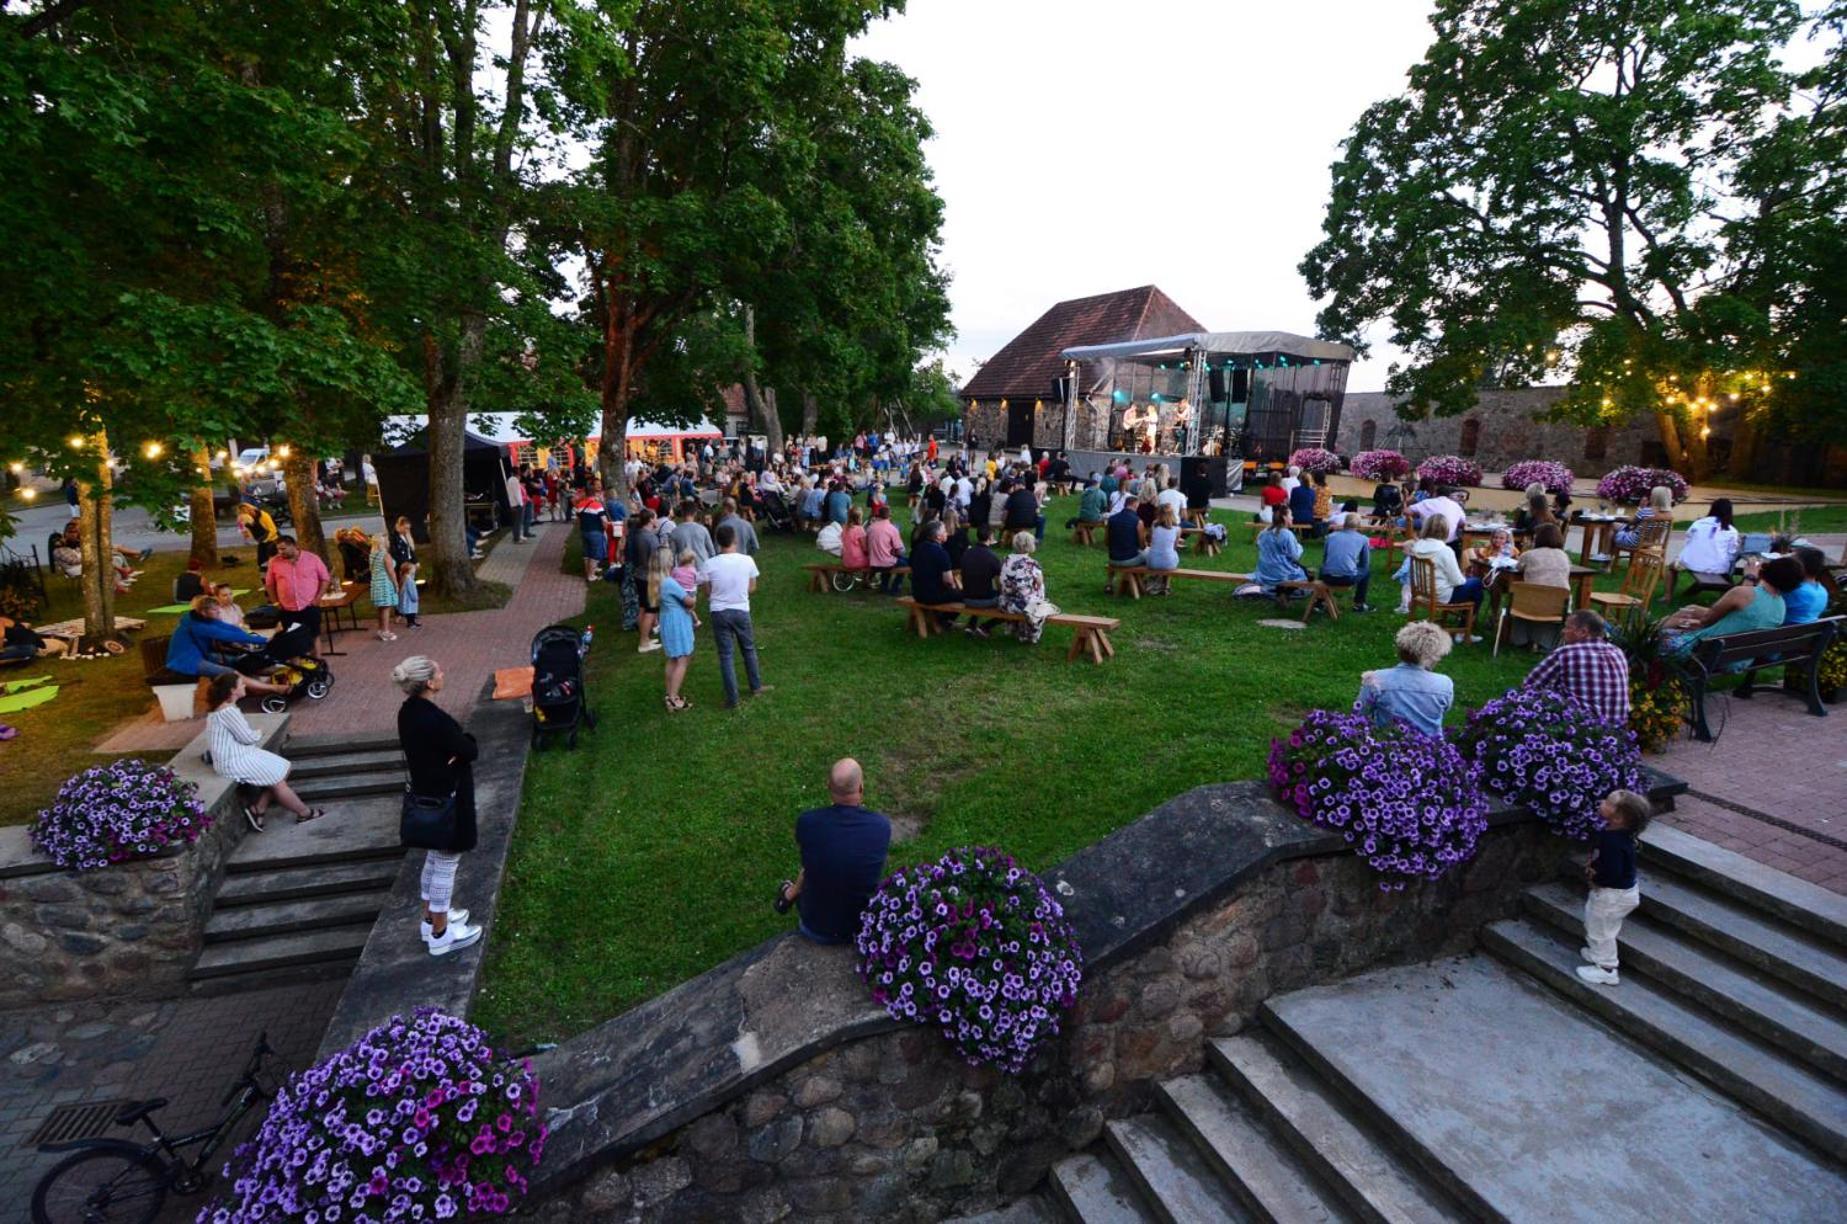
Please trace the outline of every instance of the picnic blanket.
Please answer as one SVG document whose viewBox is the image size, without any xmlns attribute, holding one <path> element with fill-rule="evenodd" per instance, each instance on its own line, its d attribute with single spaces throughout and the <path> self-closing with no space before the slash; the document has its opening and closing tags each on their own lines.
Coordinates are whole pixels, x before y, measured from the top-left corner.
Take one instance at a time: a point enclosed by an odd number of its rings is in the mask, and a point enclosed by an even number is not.
<svg viewBox="0 0 1847 1224">
<path fill-rule="evenodd" d="M 146 610 L 151 615 L 176 615 L 185 613 L 191 609 L 190 602 L 165 605 Z M 232 593 L 234 598 L 250 593 L 246 589 L 234 589 Z"/>
<path fill-rule="evenodd" d="M 494 674 L 495 684 L 492 700 L 509 700 L 526 698 L 531 695 L 534 673 L 532 666 L 497 669 Z"/>
<path fill-rule="evenodd" d="M 79 618 L 46 625 L 34 626 L 34 631 L 45 637 L 53 637 L 68 640 L 74 644 L 83 636 L 85 625 L 84 619 Z M 118 632 L 130 632 L 144 628 L 147 622 L 143 619 L 119 615 L 114 618 L 115 627 Z"/>
<path fill-rule="evenodd" d="M 53 678 L 48 674 L 46 675 L 16 680 L 0 685 L 0 694 L 11 695 L 28 688 L 47 683 Z"/>
<path fill-rule="evenodd" d="M 0 697 L 0 714 L 11 714 L 44 704 L 57 696 L 60 690 L 58 685 L 42 685 Z"/>
</svg>

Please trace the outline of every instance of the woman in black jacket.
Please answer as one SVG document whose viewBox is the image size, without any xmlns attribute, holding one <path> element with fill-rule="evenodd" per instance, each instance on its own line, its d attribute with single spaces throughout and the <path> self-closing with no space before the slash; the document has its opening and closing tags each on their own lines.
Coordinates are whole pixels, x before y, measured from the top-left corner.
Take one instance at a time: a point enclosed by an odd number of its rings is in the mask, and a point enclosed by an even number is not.
<svg viewBox="0 0 1847 1224">
<path fill-rule="evenodd" d="M 432 955 L 441 956 L 479 941 L 482 931 L 467 922 L 468 911 L 450 906 L 456 871 L 462 854 L 475 848 L 477 836 L 472 764 L 479 752 L 475 740 L 454 718 L 429 699 L 443 688 L 444 676 L 438 664 L 425 656 L 414 656 L 401 662 L 392 672 L 392 679 L 407 695 L 398 713 L 398 729 L 412 794 L 438 800 L 454 795 L 454 826 L 446 847 L 428 850 L 422 872 L 421 894 L 424 904 L 422 935 Z"/>
</svg>

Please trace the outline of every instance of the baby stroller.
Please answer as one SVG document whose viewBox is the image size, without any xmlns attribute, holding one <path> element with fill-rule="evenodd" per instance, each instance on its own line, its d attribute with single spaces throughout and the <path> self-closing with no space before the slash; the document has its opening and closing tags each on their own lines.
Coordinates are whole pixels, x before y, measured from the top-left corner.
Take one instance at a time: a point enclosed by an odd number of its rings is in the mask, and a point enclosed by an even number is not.
<svg viewBox="0 0 1847 1224">
<path fill-rule="evenodd" d="M 259 706 L 267 713 L 282 713 L 291 702 L 302 697 L 317 701 L 325 698 L 330 691 L 334 678 L 327 664 L 314 655 L 315 635 L 309 626 L 300 622 L 291 622 L 284 625 L 265 646 L 236 659 L 232 664 L 238 672 L 270 682 L 289 686 L 286 693 L 265 695 Z"/>
<path fill-rule="evenodd" d="M 758 494 L 758 509 L 769 528 L 779 532 L 791 532 L 795 530 L 795 523 L 792 511 L 780 492 L 771 491 Z"/>
<path fill-rule="evenodd" d="M 543 750 L 545 733 L 568 733 L 568 746 L 575 748 L 579 724 L 594 730 L 596 724 L 585 700 L 582 665 L 591 641 L 591 632 L 563 625 L 553 625 L 540 630 L 532 639 L 531 654 L 534 671 L 532 686 L 532 748 Z"/>
</svg>

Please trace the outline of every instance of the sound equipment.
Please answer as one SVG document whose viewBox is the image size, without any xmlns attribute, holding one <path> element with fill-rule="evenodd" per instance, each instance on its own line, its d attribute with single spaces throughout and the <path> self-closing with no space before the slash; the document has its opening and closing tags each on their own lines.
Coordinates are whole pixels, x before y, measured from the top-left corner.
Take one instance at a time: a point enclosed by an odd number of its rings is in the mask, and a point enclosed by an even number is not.
<svg viewBox="0 0 1847 1224">
<path fill-rule="evenodd" d="M 1227 387 L 1224 370 L 1220 368 L 1213 368 L 1208 371 L 1209 389 L 1209 402 L 1214 403 L 1221 403 L 1226 402 Z"/>
<path fill-rule="evenodd" d="M 1189 506 L 1203 506 L 1207 498 L 1228 496 L 1227 487 L 1229 460 L 1222 456 L 1185 456 L 1180 459 L 1181 490 L 1187 496 Z"/>
<path fill-rule="evenodd" d="M 1248 403 L 1250 384 L 1250 371 L 1241 368 L 1232 370 L 1231 403 Z"/>
</svg>

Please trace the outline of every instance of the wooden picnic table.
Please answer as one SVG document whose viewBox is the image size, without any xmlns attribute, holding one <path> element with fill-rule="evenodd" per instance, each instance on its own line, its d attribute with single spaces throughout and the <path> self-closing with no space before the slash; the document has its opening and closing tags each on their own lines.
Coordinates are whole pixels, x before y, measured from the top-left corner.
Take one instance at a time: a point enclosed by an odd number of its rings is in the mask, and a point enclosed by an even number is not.
<svg viewBox="0 0 1847 1224">
<path fill-rule="evenodd" d="M 343 609 L 347 610 L 353 631 L 357 630 L 359 625 L 356 607 L 357 602 L 367 589 L 365 585 L 357 582 L 343 583 L 338 594 L 325 591 L 315 604 L 324 614 L 320 621 L 326 645 L 325 654 L 333 656 L 342 656 L 346 653 L 333 649 L 333 632 L 339 628 L 339 612 Z"/>
<path fill-rule="evenodd" d="M 1580 565 L 1590 565 L 1596 560 L 1610 561 L 1615 532 L 1619 527 L 1627 524 L 1629 520 L 1619 516 L 1591 516 L 1578 513 L 1571 516 L 1570 523 L 1579 526 L 1582 533 L 1579 557 Z"/>
</svg>

